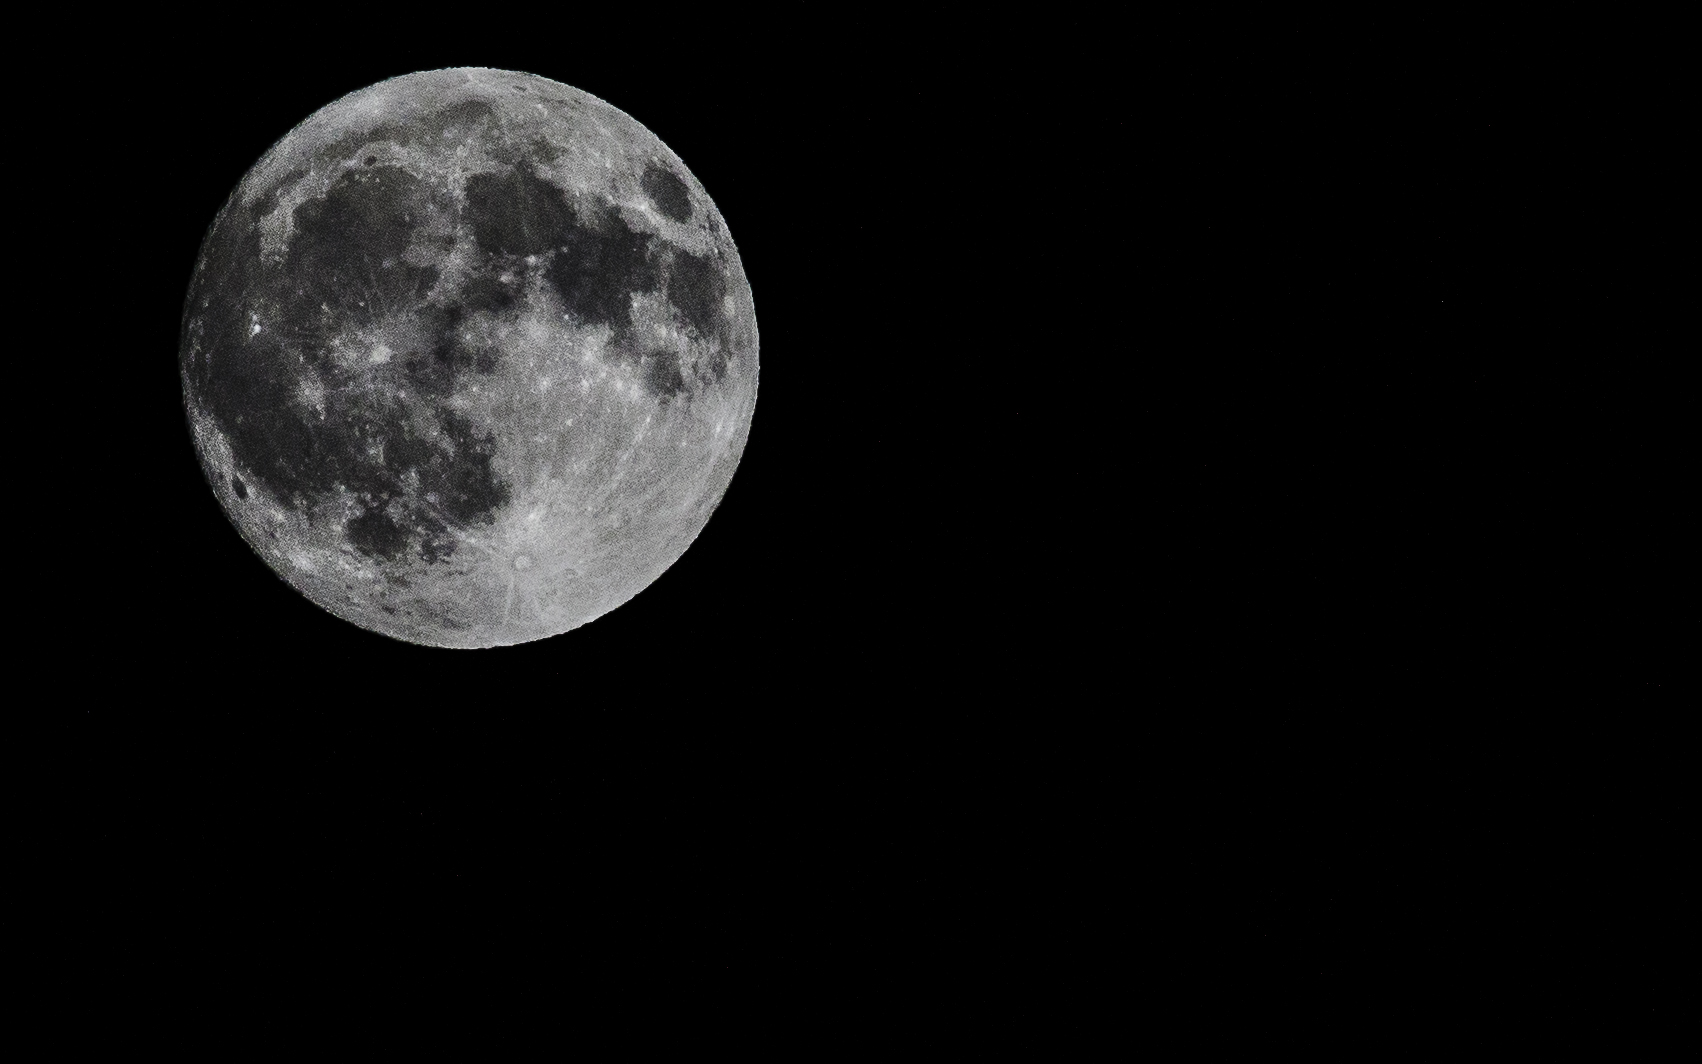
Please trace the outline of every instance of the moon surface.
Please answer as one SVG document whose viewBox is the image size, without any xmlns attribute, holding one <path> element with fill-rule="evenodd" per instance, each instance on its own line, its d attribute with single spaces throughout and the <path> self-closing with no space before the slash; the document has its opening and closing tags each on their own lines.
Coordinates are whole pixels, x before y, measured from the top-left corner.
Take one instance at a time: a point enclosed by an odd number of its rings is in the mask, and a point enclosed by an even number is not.
<svg viewBox="0 0 1702 1064">
<path fill-rule="evenodd" d="M 528 74 L 469 67 L 410 74 L 357 91 L 319 110 L 272 147 L 240 182 L 206 236 L 186 300 L 180 356 L 187 416 L 197 453 L 217 497 L 246 542 L 287 582 L 330 613 L 372 631 L 422 645 L 471 648 L 513 644 L 558 635 L 601 616 L 647 587 L 691 545 L 727 489 L 748 438 L 758 387 L 758 337 L 750 287 L 723 219 L 695 177 L 655 135 L 617 108 L 569 86 Z"/>
</svg>

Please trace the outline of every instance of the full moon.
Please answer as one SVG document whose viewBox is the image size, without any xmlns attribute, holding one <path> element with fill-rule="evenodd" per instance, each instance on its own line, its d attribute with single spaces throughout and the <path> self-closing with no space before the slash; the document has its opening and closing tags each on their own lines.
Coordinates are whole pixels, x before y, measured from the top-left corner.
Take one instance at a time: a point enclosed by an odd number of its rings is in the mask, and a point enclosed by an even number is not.
<svg viewBox="0 0 1702 1064">
<path fill-rule="evenodd" d="M 307 118 L 255 163 L 218 214 L 203 243 L 186 299 L 179 359 L 188 424 L 209 483 L 240 535 L 281 577 L 321 608 L 362 628 L 417 644 L 465 649 L 515 644 L 564 633 L 618 607 L 656 580 L 693 542 L 726 492 L 747 440 L 758 390 L 758 338 L 751 292 L 725 221 L 686 165 L 634 118 L 585 92 L 530 74 L 469 67 L 404 75 L 347 95 Z"/>
</svg>

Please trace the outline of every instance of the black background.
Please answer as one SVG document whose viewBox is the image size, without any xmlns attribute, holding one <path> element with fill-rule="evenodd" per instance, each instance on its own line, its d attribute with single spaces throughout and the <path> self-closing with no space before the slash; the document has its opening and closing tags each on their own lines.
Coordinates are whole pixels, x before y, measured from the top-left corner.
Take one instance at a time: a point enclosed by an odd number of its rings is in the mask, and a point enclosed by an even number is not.
<svg viewBox="0 0 1702 1064">
<path fill-rule="evenodd" d="M 730 985 L 802 1021 L 969 1030 L 1040 1048 L 1153 1002 L 1210 1025 L 1223 995 L 1296 1040 L 1338 1008 L 1410 1023 L 1439 1009 L 1470 1021 L 1558 1012 L 1511 968 L 1583 975 L 1583 952 L 1618 949 L 1618 970 L 1644 981 L 1634 934 L 1598 923 L 1561 947 L 1548 923 L 1605 864 L 1653 882 L 1651 836 L 1676 830 L 1607 786 L 1658 745 L 1661 730 L 1550 710 L 1537 697 L 1574 643 L 1611 623 L 1580 604 L 1609 581 L 1548 560 L 1599 546 L 1567 518 L 1580 490 L 1630 515 L 1643 483 L 1596 467 L 1593 419 L 1548 420 L 1613 402 L 1573 363 L 1533 378 L 1514 353 L 1571 324 L 1533 311 L 1544 280 L 1569 260 L 1537 175 L 1568 154 L 1560 112 L 1599 136 L 1613 115 L 1562 107 L 1469 45 L 1416 55 L 1409 30 L 1367 30 L 1354 49 L 1330 49 L 1301 29 L 1143 28 L 1066 15 L 1033 24 L 932 24 L 791 10 L 761 17 L 544 17 L 527 27 L 296 31 L 248 14 L 214 25 L 150 25 L 78 54 L 85 77 L 51 134 L 66 158 L 104 157 L 38 189 L 72 224 L 50 247 L 74 298 L 86 421 L 68 444 L 84 474 L 63 498 L 65 562 L 46 567 L 56 608 L 30 698 L 56 727 L 24 817 L 60 945 L 44 959 L 42 985 L 87 1002 L 162 972 L 201 988 L 223 972 L 312 970 L 327 999 L 464 978 L 472 969 L 523 972 L 542 999 L 592 975 L 607 996 Z M 724 502 L 690 551 L 639 597 L 579 631 L 523 647 L 452 653 L 392 642 L 334 619 L 289 589 L 242 543 L 203 482 L 181 414 L 176 331 L 201 236 L 244 171 L 296 122 L 342 95 L 392 75 L 456 64 L 522 69 L 579 87 L 634 115 L 685 160 L 726 217 L 753 289 L 762 341 L 761 391 L 747 450 Z M 216 994 L 259 1025 L 288 1025 L 241 979 Z M 1633 695 L 1664 644 L 1650 642 L 1609 677 Z"/>
</svg>

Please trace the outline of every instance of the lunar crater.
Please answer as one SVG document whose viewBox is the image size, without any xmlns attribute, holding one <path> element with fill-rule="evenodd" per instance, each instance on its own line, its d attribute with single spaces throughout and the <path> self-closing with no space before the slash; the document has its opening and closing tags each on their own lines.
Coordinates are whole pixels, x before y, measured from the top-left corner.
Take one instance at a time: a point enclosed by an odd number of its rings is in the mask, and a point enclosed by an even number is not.
<svg viewBox="0 0 1702 1064">
<path fill-rule="evenodd" d="M 524 75 L 467 69 L 407 76 L 360 91 L 311 116 L 256 164 L 208 232 L 186 302 L 180 363 L 196 448 L 232 521 L 261 556 L 304 594 L 336 615 L 396 638 L 442 646 L 490 646 L 546 637 L 590 621 L 648 586 L 692 542 L 726 488 L 743 448 L 756 395 L 757 339 L 748 286 L 724 223 L 690 173 L 638 122 L 574 89 Z M 571 105 L 534 109 L 537 96 Z"/>
</svg>

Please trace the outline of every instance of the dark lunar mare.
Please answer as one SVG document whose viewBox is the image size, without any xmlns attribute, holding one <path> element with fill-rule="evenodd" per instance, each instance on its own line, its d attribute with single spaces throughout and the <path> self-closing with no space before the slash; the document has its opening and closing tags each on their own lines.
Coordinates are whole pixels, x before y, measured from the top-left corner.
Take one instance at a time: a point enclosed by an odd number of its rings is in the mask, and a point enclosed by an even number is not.
<svg viewBox="0 0 1702 1064">
<path fill-rule="evenodd" d="M 654 352 L 640 360 L 643 385 L 664 404 L 686 390 L 686 382 L 677 356 L 671 351 L 662 350 Z"/>
<path fill-rule="evenodd" d="M 668 290 L 686 318 L 707 337 L 723 327 L 720 301 L 725 292 L 725 277 L 713 261 L 676 252 L 671 258 L 652 235 L 633 229 L 608 201 L 579 202 L 524 163 L 503 172 L 474 175 L 465 185 L 465 215 L 479 249 L 488 257 L 483 270 L 463 288 L 460 299 L 468 309 L 506 310 L 514 295 L 493 280 L 501 274 L 523 275 L 535 267 L 526 259 L 536 259 L 545 279 L 571 315 L 584 325 L 611 327 L 611 354 L 638 363 L 640 379 L 652 395 L 665 402 L 686 390 L 687 382 L 677 356 L 665 351 L 636 351 L 630 308 L 634 295 Z M 669 172 L 654 169 L 647 186 L 677 213 L 690 211 L 684 182 Z M 724 358 L 710 370 L 718 380 L 725 370 Z"/>
<path fill-rule="evenodd" d="M 615 357 L 637 362 L 644 387 L 664 403 L 687 390 L 688 382 L 676 355 L 661 351 L 635 349 L 630 308 L 634 295 L 665 290 L 684 318 L 704 339 L 719 340 L 721 349 L 705 369 L 714 380 L 724 377 L 729 340 L 721 301 L 728 288 L 723 266 L 715 258 L 668 250 L 650 234 L 633 229 L 609 201 L 577 202 L 525 163 L 501 173 L 476 175 L 466 183 L 466 215 L 479 249 L 490 257 L 483 273 L 462 292 L 462 300 L 472 308 L 477 300 L 495 300 L 491 309 L 506 305 L 504 294 L 488 287 L 498 273 L 522 274 L 532 268 L 525 259 L 538 258 L 545 279 L 568 310 L 582 324 L 612 328 L 610 350 Z M 670 216 L 682 221 L 691 215 L 686 186 L 675 174 L 652 166 L 643 180 L 647 191 Z"/>
<path fill-rule="evenodd" d="M 727 292 L 727 279 L 722 265 L 711 256 L 698 256 L 680 251 L 675 258 L 669 279 L 668 298 L 703 339 L 717 341 L 717 350 L 708 368 L 712 378 L 719 382 L 724 376 L 730 351 L 730 338 L 727 318 L 722 309 L 722 301 Z"/>
<path fill-rule="evenodd" d="M 422 183 L 401 168 L 380 166 L 347 171 L 322 199 L 308 200 L 293 212 L 295 231 L 284 268 L 285 276 L 312 288 L 296 301 L 294 325 L 306 325 L 327 307 L 344 312 L 332 325 L 369 322 L 379 312 L 411 308 L 435 282 L 439 272 L 432 266 L 415 266 L 399 260 L 413 238 L 417 220 L 426 205 Z"/>
<path fill-rule="evenodd" d="M 631 229 L 617 211 L 600 203 L 575 214 L 575 224 L 561 234 L 561 242 L 546 275 L 568 309 L 587 324 L 612 326 L 618 333 L 631 327 L 631 301 L 633 294 L 657 292 L 661 284 L 661 274 L 651 252 L 654 237 Z"/>
<path fill-rule="evenodd" d="M 426 302 L 439 271 L 402 261 L 428 203 L 429 190 L 400 167 L 366 166 L 346 172 L 323 197 L 303 203 L 292 215 L 295 231 L 283 262 L 263 262 L 257 226 L 273 205 L 265 199 L 246 211 L 231 203 L 210 233 L 186 312 L 185 337 L 197 340 L 203 353 L 184 367 L 192 403 L 215 419 L 240 464 L 279 498 L 305 512 L 341 489 L 355 496 L 363 509 L 347 526 L 348 542 L 365 555 L 394 559 L 411 548 L 426 562 L 443 560 L 456 549 L 448 524 L 485 525 L 510 498 L 510 488 L 491 469 L 495 443 L 445 404 L 461 374 L 493 372 L 498 353 L 468 347 L 459 328 L 468 313 L 507 308 L 518 296 L 494 277 L 479 276 L 447 304 Z M 441 435 L 424 438 L 407 404 L 360 385 L 359 371 L 342 368 L 327 356 L 331 340 L 389 315 L 410 315 L 437 338 L 429 350 L 397 353 L 417 399 L 427 403 Z M 323 417 L 299 398 L 306 371 L 323 384 Z"/>
<path fill-rule="evenodd" d="M 686 222 L 691 218 L 692 210 L 687 187 L 683 180 L 672 172 L 653 163 L 647 166 L 641 178 L 641 188 L 665 216 L 676 222 Z"/>
<path fill-rule="evenodd" d="M 464 219 L 470 225 L 479 248 L 488 254 L 522 256 L 539 255 L 566 241 L 575 226 L 574 212 L 559 188 L 534 173 L 531 167 L 523 164 L 498 174 L 483 173 L 472 176 L 464 185 L 465 203 Z"/>
</svg>

